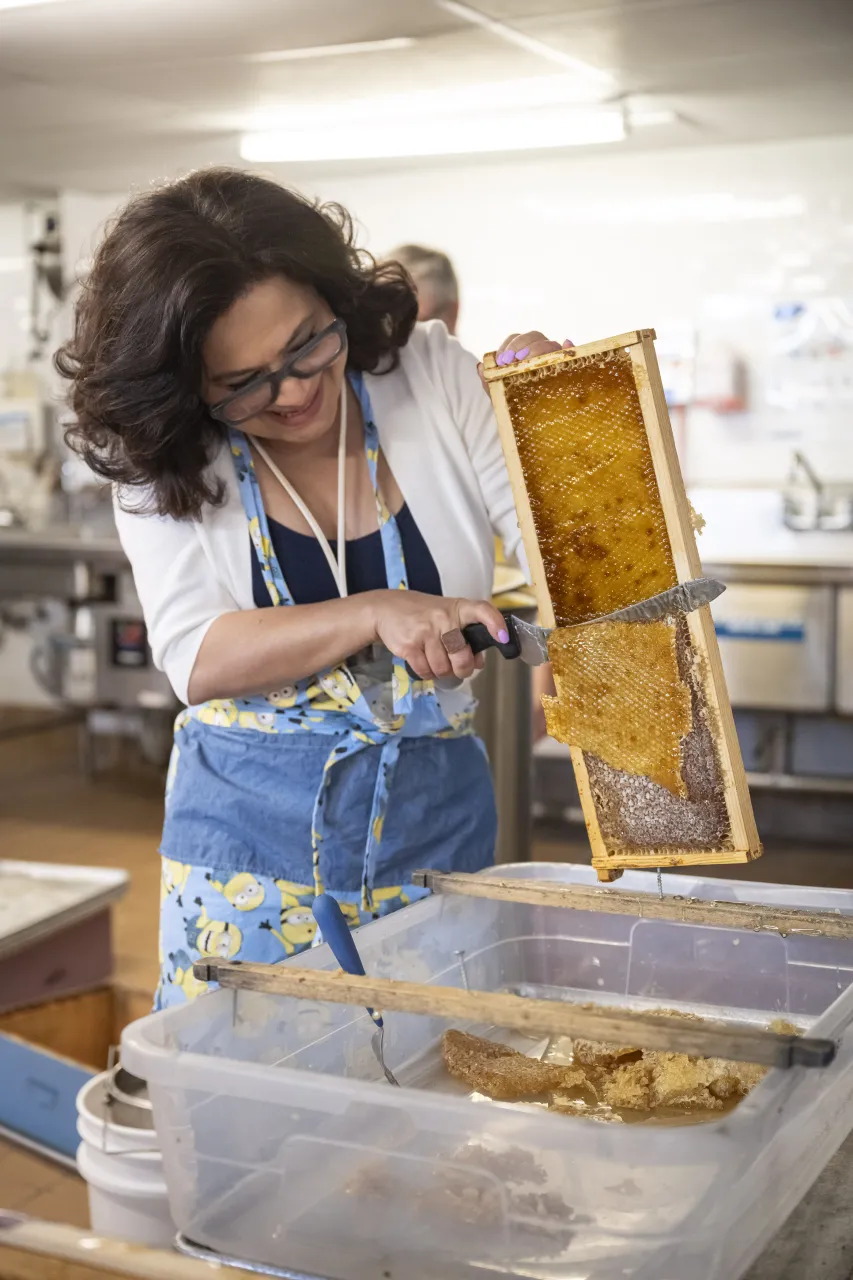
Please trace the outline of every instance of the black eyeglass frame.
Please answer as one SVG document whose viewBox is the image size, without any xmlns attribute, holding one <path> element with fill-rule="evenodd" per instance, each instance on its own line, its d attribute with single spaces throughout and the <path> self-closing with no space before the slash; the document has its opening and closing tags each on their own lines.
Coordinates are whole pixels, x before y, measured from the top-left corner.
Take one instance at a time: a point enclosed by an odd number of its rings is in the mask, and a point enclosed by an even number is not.
<svg viewBox="0 0 853 1280">
<path fill-rule="evenodd" d="M 227 397 L 208 408 L 210 415 L 227 426 L 239 426 L 266 410 L 278 397 L 282 383 L 286 378 L 308 379 L 327 368 L 338 359 L 347 346 L 346 322 L 337 317 L 333 322 L 290 355 L 277 370 L 257 375 Z M 318 369 L 303 373 L 297 371 L 293 368 L 334 332 L 340 337 L 340 348 L 330 360 Z M 240 419 L 228 417 L 227 411 L 229 406 L 247 394 L 252 393 L 268 382 L 272 394 L 267 405 Z"/>
</svg>

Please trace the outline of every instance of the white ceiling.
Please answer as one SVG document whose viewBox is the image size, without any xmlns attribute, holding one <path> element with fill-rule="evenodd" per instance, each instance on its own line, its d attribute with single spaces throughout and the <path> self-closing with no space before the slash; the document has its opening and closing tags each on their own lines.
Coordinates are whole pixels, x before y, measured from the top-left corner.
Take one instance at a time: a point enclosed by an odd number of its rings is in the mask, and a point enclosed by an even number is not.
<svg viewBox="0 0 853 1280">
<path fill-rule="evenodd" d="M 347 102 L 359 97 L 555 74 L 555 64 L 445 11 L 431 0 L 117 0 L 54 0 L 0 12 L 0 195 L 46 192 L 62 187 L 108 192 L 208 163 L 239 161 L 238 139 L 259 113 L 293 104 Z M 475 0 L 477 9 L 524 34 L 613 74 L 615 95 L 631 95 L 678 112 L 678 123 L 645 128 L 609 150 L 853 133 L 853 0 Z M 413 39 L 409 48 L 298 61 L 253 61 L 252 54 L 396 37 Z M 297 182 L 306 170 L 290 166 L 287 175 Z"/>
</svg>

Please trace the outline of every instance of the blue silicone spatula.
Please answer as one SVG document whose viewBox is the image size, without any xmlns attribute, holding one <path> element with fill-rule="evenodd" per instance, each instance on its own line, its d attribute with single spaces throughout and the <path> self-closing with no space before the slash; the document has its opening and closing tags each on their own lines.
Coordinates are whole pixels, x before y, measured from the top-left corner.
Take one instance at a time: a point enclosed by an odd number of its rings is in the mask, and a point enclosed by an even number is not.
<svg viewBox="0 0 853 1280">
<path fill-rule="evenodd" d="M 334 897 L 325 893 L 314 899 L 312 911 L 323 938 L 328 944 L 338 963 L 345 972 L 358 976 L 367 976 L 351 931 L 338 903 Z M 384 1022 L 380 1013 L 369 1008 L 367 1010 L 377 1029 L 372 1038 L 372 1048 L 387 1080 L 392 1086 L 401 1087 L 384 1060 Z"/>
</svg>

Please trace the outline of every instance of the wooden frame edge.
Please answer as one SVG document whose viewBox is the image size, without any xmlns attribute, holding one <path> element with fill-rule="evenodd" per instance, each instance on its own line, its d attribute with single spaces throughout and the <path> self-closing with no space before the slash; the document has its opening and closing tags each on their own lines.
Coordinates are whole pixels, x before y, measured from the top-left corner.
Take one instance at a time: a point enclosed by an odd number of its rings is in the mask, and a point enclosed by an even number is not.
<svg viewBox="0 0 853 1280">
<path fill-rule="evenodd" d="M 645 335 L 629 352 L 678 581 L 683 582 L 702 575 L 702 566 L 696 543 L 692 512 L 684 484 L 665 397 L 652 340 Z M 719 755 L 727 814 L 734 849 L 744 851 L 749 857 L 733 859 L 740 862 L 761 856 L 762 848 L 755 821 L 712 617 L 708 605 L 686 616 L 694 650 L 707 666 L 704 688 L 723 748 Z M 726 691 L 726 697 L 720 700 L 720 687 Z"/>
<path fill-rule="evenodd" d="M 569 364 L 579 359 L 637 345 L 647 338 L 654 341 L 655 331 L 651 329 L 633 331 L 612 337 L 532 358 L 506 366 L 497 366 L 496 361 L 496 352 L 486 353 L 483 358 L 483 375 L 489 383 L 501 381 L 505 378 L 535 370 L 544 367 L 557 367 L 563 364 Z"/>
</svg>

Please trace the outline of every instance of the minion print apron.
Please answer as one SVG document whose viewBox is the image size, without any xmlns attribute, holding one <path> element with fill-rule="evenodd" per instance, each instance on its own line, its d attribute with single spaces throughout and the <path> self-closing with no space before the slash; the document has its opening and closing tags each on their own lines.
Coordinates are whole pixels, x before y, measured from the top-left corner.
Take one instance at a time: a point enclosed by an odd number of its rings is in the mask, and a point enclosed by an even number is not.
<svg viewBox="0 0 853 1280">
<path fill-rule="evenodd" d="M 410 679 L 403 661 L 380 650 L 263 696 L 213 701 L 183 711 L 178 717 L 167 782 L 161 859 L 160 980 L 154 1007 L 167 1008 L 208 988 L 192 976 L 193 961 L 209 957 L 274 963 L 310 946 L 317 935 L 310 905 L 317 894 L 331 891 L 354 927 L 424 896 L 408 879 L 416 868 L 475 872 L 493 863 L 496 830 L 494 795 L 484 748 L 473 732 L 474 703 L 464 688 L 437 698 L 433 684 Z M 274 607 L 294 604 L 272 544 L 248 440 L 232 429 L 230 444 L 252 545 Z M 387 583 L 391 589 L 408 590 L 403 548 L 396 521 L 382 500 L 378 485 L 379 438 L 363 379 L 349 375 L 362 407 L 367 464 L 375 495 Z"/>
</svg>

